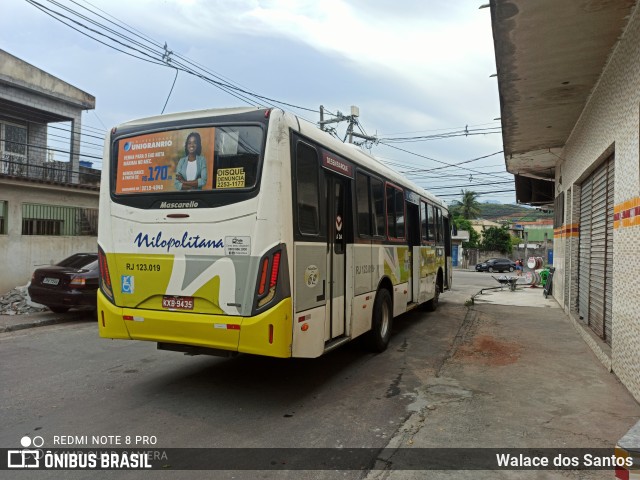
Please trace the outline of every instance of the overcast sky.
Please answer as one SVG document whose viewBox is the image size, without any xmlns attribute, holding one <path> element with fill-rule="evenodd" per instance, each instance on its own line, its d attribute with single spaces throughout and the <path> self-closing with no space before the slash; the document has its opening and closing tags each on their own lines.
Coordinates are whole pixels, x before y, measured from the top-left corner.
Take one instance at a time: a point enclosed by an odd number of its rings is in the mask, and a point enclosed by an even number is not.
<svg viewBox="0 0 640 480">
<path fill-rule="evenodd" d="M 211 79 L 215 74 L 247 91 L 278 101 L 272 103 L 317 123 L 319 105 L 348 114 L 352 104 L 360 108 L 360 122 L 365 132 L 390 143 L 389 138 L 441 135 L 464 131 L 481 134 L 373 146 L 370 151 L 424 187 L 448 201 L 459 198 L 461 188 L 492 193 L 478 197 L 482 201 L 514 202 L 513 177 L 505 172 L 500 132 L 499 106 L 495 64 L 489 9 L 478 9 L 484 1 L 388 0 L 145 0 L 32 0 L 2 0 L 0 19 L 0 48 L 96 97 L 96 110 L 83 114 L 84 133 L 101 132 L 130 119 L 159 114 L 167 102 L 165 112 L 268 103 L 237 98 L 186 72 L 180 72 L 169 97 L 176 70 L 165 65 L 147 62 L 110 48 L 67 26 L 33 5 L 59 12 L 83 25 L 67 21 L 75 28 L 138 56 L 144 56 L 82 27 L 90 22 L 77 17 L 76 12 L 115 28 L 108 19 L 130 30 L 121 41 L 129 46 L 136 33 L 163 45 L 203 68 Z M 82 153 L 102 155 L 87 142 L 101 142 L 86 136 Z M 446 166 L 493 154 L 487 158 L 467 163 L 456 168 Z M 338 127 L 339 136 L 344 136 L 345 123 Z M 93 29 L 105 34 L 104 29 L 93 25 Z M 437 168 L 430 173 L 415 171 Z M 287 103 L 304 109 L 281 105 Z"/>
</svg>

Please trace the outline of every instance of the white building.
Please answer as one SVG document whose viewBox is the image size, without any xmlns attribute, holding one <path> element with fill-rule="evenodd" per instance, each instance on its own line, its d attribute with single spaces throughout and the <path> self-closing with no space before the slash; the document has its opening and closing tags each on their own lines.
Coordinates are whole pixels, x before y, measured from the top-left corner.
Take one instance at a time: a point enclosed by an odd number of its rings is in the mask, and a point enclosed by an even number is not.
<svg viewBox="0 0 640 480">
<path fill-rule="evenodd" d="M 80 150 L 81 115 L 83 110 L 94 108 L 96 98 L 0 49 L 0 258 L 2 265 L 0 272 L 0 294 L 28 282 L 34 269 L 40 266 L 58 262 L 74 252 L 97 252 L 97 227 L 99 182 L 100 172 L 82 165 Z M 62 132 L 68 132 L 69 146 L 55 151 L 46 148 L 49 125 L 59 125 Z M 58 159 L 50 162 L 52 152 Z"/>
<path fill-rule="evenodd" d="M 505 158 L 508 171 L 516 175 L 516 199 L 522 203 L 553 206 L 555 215 L 554 232 L 554 296 L 574 321 L 579 330 L 601 360 L 615 373 L 634 396 L 640 401 L 640 308 L 636 282 L 640 275 L 637 248 L 640 237 L 640 173 L 639 169 L 640 95 L 640 14 L 636 0 L 618 0 L 610 2 L 581 2 L 549 0 L 491 0 L 491 10 L 500 96 Z"/>
</svg>

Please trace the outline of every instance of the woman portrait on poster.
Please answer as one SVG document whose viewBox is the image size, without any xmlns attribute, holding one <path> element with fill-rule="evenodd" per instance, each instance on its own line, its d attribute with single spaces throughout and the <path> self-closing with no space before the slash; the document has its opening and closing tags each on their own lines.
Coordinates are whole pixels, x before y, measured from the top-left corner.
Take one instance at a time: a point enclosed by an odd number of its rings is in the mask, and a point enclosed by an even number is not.
<svg viewBox="0 0 640 480">
<path fill-rule="evenodd" d="M 199 133 L 195 132 L 191 132 L 187 137 L 185 143 L 185 156 L 180 159 L 176 168 L 175 181 L 174 183 L 176 190 L 200 190 L 207 184 L 207 169 L 205 157 L 202 154 L 202 141 Z"/>
</svg>

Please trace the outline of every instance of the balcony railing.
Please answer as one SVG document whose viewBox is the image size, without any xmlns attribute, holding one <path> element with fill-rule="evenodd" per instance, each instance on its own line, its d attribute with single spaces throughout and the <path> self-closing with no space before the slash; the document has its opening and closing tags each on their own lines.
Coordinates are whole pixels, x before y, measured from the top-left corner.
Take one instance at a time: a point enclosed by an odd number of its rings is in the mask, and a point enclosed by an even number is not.
<svg viewBox="0 0 640 480">
<path fill-rule="evenodd" d="M 30 162 L 28 158 L 24 156 L 4 153 L 0 159 L 0 175 L 24 178 L 62 184 L 74 184 L 88 186 L 98 186 L 100 182 L 100 171 L 82 166 L 76 171 L 71 171 L 71 164 L 68 162 L 52 161 L 42 162 Z"/>
</svg>

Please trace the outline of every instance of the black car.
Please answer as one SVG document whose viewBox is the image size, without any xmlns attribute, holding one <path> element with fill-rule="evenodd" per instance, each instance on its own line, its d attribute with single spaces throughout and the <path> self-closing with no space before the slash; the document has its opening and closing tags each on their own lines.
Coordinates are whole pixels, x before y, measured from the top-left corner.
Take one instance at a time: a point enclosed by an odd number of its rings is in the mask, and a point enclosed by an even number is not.
<svg viewBox="0 0 640 480">
<path fill-rule="evenodd" d="M 32 276 L 28 291 L 32 301 L 46 306 L 56 313 L 62 313 L 68 311 L 72 307 L 87 306 L 95 308 L 97 303 L 97 291 L 99 284 L 99 278 L 98 255 L 93 253 L 77 253 L 63 260 L 56 265 L 36 269 Z"/>
<path fill-rule="evenodd" d="M 476 264 L 475 271 L 502 272 L 506 271 L 513 272 L 516 268 L 516 264 L 512 260 L 505 258 L 491 258 L 483 262 Z"/>
</svg>

